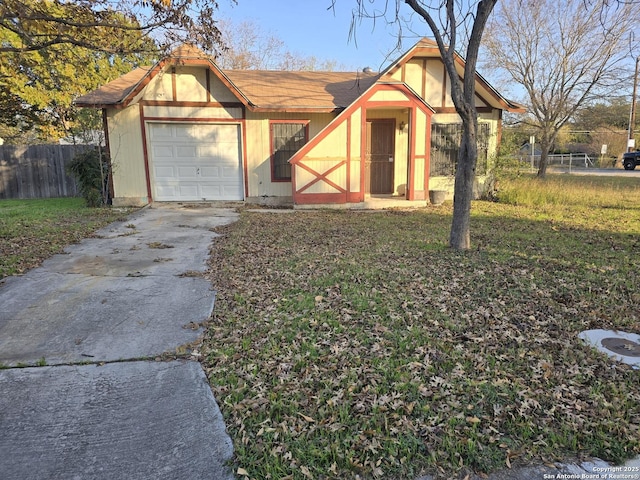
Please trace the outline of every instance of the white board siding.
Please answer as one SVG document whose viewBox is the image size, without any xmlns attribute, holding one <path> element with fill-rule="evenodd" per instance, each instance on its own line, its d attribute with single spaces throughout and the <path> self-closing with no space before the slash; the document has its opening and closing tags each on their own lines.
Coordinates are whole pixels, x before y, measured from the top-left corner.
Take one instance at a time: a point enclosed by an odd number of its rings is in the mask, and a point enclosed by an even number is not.
<svg viewBox="0 0 640 480">
<path fill-rule="evenodd" d="M 149 148 L 153 198 L 157 201 L 240 200 L 244 200 L 239 124 L 149 123 L 148 124 Z"/>
</svg>

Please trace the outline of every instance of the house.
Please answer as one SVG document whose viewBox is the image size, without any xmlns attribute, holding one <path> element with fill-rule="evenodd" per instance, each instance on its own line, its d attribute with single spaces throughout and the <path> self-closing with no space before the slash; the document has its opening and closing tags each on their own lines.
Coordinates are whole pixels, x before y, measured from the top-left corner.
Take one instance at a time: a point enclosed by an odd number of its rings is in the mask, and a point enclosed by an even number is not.
<svg viewBox="0 0 640 480">
<path fill-rule="evenodd" d="M 423 38 L 380 74 L 368 70 L 353 72 L 222 71 L 212 58 L 192 46 L 182 46 L 152 67 L 139 68 L 77 99 L 76 105 L 102 109 L 113 172 L 113 205 L 142 205 L 154 201 L 230 200 L 274 204 L 363 206 L 371 199 L 382 198 L 425 203 L 430 189 L 451 189 L 461 124 L 451 99 L 445 70 L 436 43 Z M 477 105 L 481 132 L 477 179 L 481 184 L 500 138 L 502 111 L 522 111 L 521 107 L 503 97 L 480 76 L 476 77 Z M 456 60 L 461 76 L 465 65 L 460 57 Z"/>
</svg>

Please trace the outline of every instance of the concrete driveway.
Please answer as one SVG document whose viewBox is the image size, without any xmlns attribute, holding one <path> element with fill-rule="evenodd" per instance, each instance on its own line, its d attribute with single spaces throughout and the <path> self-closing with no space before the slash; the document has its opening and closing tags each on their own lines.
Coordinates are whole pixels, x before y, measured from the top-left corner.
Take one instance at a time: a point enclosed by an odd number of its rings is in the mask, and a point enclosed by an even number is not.
<svg viewBox="0 0 640 480">
<path fill-rule="evenodd" d="M 208 281 L 198 275 L 205 270 L 209 248 L 216 235 L 210 229 L 237 219 L 235 209 L 196 204 L 190 205 L 171 204 L 148 207 L 98 232 L 97 238 L 86 239 L 23 276 L 7 278 L 0 286 L 0 365 L 7 368 L 0 370 L 0 470 L 2 479 L 115 479 L 234 478 L 226 464 L 232 458 L 232 445 L 203 370 L 197 362 L 188 360 L 154 361 L 160 354 L 186 350 L 204 332 L 201 324 L 211 316 L 215 297 Z"/>
</svg>

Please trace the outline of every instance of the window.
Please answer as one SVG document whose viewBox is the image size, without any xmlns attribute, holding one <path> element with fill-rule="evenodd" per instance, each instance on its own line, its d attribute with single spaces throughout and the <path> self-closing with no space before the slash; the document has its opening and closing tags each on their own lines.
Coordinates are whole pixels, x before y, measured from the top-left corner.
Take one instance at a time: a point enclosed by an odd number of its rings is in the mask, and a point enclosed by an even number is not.
<svg viewBox="0 0 640 480">
<path fill-rule="evenodd" d="M 291 181 L 291 166 L 288 161 L 307 141 L 307 122 L 301 122 L 297 123 L 291 122 L 275 122 L 271 124 L 271 156 L 272 180 L 277 181 Z"/>
<path fill-rule="evenodd" d="M 456 168 L 458 151 L 461 139 L 462 129 L 462 124 L 458 123 L 454 124 L 432 124 L 431 141 L 430 176 L 454 176 Z M 488 149 L 490 129 L 489 123 L 480 123 L 478 126 L 478 156 L 476 168 L 476 174 L 486 174 L 488 166 Z"/>
</svg>

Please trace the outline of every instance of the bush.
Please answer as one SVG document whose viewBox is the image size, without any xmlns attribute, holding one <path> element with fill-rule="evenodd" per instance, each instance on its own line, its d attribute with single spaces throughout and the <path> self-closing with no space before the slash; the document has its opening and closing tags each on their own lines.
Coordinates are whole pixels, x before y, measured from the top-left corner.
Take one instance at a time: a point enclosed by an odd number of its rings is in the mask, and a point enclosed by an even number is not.
<svg viewBox="0 0 640 480">
<path fill-rule="evenodd" d="M 85 151 L 76 155 L 67 167 L 67 172 L 77 181 L 80 193 L 89 207 L 98 207 L 108 204 L 108 179 L 109 167 L 106 155 L 101 150 L 94 148 Z"/>
</svg>

